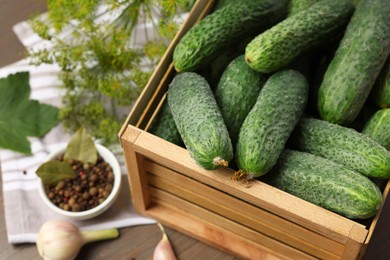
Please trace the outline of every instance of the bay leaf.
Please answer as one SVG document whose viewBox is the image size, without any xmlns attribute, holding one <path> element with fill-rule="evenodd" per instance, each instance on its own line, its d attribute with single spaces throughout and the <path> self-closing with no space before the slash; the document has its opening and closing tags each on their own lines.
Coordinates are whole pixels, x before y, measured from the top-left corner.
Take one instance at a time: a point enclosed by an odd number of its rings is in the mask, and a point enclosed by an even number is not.
<svg viewBox="0 0 390 260">
<path fill-rule="evenodd" d="M 95 166 L 98 156 L 96 147 L 92 138 L 83 127 L 80 127 L 71 138 L 67 146 L 64 156 L 64 161 L 71 160 L 71 159 L 80 161 L 84 163 L 90 163 Z"/>
<path fill-rule="evenodd" d="M 76 177 L 77 175 L 72 168 L 69 163 L 63 161 L 55 160 L 50 160 L 40 165 L 36 172 L 37 175 L 41 178 L 43 183 L 47 185 L 55 184 L 60 181 Z"/>
</svg>

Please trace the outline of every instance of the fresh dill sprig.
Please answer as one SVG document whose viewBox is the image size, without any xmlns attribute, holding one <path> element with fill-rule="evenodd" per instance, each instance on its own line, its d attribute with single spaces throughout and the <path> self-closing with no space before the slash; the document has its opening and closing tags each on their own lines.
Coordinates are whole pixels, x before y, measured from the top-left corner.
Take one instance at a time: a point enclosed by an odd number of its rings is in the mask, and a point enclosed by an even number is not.
<svg viewBox="0 0 390 260">
<path fill-rule="evenodd" d="M 51 46 L 43 49 L 31 49 L 28 54 L 31 64 L 37 65 L 44 64 L 58 64 L 61 69 L 59 76 L 64 93 L 60 110 L 60 118 L 65 128 L 71 132 L 76 131 L 82 124 L 93 137 L 101 139 L 106 144 L 117 142 L 117 134 L 127 114 L 118 112 L 130 106 L 139 95 L 178 29 L 179 25 L 175 18 L 177 14 L 187 11 L 193 6 L 194 0 L 79 0 L 72 1 L 62 0 L 47 0 L 48 10 L 47 16 L 38 16 L 31 19 L 30 23 L 34 31 L 43 39 L 50 41 Z M 136 29 L 139 23 L 151 24 L 153 28 L 152 34 Z M 134 44 L 139 37 L 145 39 L 145 44 L 141 46 Z M 105 18 L 107 14 L 114 19 Z"/>
</svg>

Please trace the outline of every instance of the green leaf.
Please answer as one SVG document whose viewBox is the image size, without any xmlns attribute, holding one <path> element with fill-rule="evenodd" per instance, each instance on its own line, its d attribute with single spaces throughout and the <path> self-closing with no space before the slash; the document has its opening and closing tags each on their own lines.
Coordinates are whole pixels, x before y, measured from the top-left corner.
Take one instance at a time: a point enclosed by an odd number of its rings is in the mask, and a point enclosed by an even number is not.
<svg viewBox="0 0 390 260">
<path fill-rule="evenodd" d="M 27 154 L 31 154 L 30 144 L 27 137 L 41 137 L 59 123 L 58 112 L 57 108 L 49 105 L 43 104 L 35 100 L 30 100 L 29 72 L 19 72 L 0 79 L 0 147 Z"/>
<path fill-rule="evenodd" d="M 1 122 L 0 120 L 0 147 L 6 149 L 15 151 L 26 154 L 31 154 L 30 142 L 28 140 L 22 132 L 23 131 L 19 128 L 13 128 L 15 129 L 10 128 L 8 124 L 5 122 Z"/>
<path fill-rule="evenodd" d="M 73 178 L 77 176 L 73 169 L 72 168 L 69 163 L 62 161 L 56 160 L 52 160 L 44 163 L 37 169 L 36 173 L 41 179 L 44 184 L 49 185 L 55 184 L 62 180 Z"/>
<path fill-rule="evenodd" d="M 97 150 L 92 138 L 83 127 L 80 127 L 78 131 L 74 134 L 69 142 L 64 155 L 64 160 L 71 160 L 71 159 L 80 161 L 86 163 L 96 164 L 97 159 L 98 155 L 97 154 Z"/>
<path fill-rule="evenodd" d="M 44 135 L 48 132 L 59 123 L 59 109 L 53 106 L 46 104 L 39 104 L 39 115 L 37 119 L 38 125 L 39 127 L 37 132 L 36 135 L 30 135 L 39 137 Z"/>
</svg>

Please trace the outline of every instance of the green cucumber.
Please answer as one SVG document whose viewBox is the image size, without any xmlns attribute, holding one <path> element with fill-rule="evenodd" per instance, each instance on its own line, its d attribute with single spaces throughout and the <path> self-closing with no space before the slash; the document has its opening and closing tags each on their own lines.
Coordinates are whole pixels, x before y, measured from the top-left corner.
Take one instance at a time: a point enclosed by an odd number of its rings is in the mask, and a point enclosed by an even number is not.
<svg viewBox="0 0 390 260">
<path fill-rule="evenodd" d="M 308 8 L 315 3 L 319 1 L 320 0 L 290 0 L 288 12 L 288 16 L 290 16 L 294 15 L 299 12 Z"/>
<path fill-rule="evenodd" d="M 279 156 L 282 151 L 289 136 L 302 114 L 307 101 L 308 85 L 305 77 L 299 72 L 292 70 L 284 70 L 273 74 L 266 82 L 260 92 L 256 102 L 241 126 L 236 152 L 236 159 L 239 170 L 234 177 L 237 179 L 245 178 L 250 179 L 266 174 L 276 162 Z"/>
<path fill-rule="evenodd" d="M 384 109 L 378 110 L 367 122 L 364 126 L 362 133 L 368 136 L 384 147 L 388 150 L 390 150 L 390 108 L 386 108 Z"/>
<path fill-rule="evenodd" d="M 311 77 L 313 64 L 313 53 L 304 53 L 289 64 L 288 68 L 291 69 L 296 70 L 300 72 L 306 77 L 309 82 L 311 81 Z M 289 6 L 288 17 L 292 16 L 304 10 L 305 10 L 315 3 L 319 1 L 320 0 L 291 0 L 289 4 Z M 311 87 L 308 90 L 311 91 Z M 309 96 L 310 96 L 310 92 L 309 91 Z M 310 82 L 309 85 L 311 85 Z"/>
<path fill-rule="evenodd" d="M 236 0 L 218 0 L 214 7 L 213 11 L 215 11 L 225 7 L 225 6 L 230 4 L 236 2 Z"/>
<path fill-rule="evenodd" d="M 233 147 L 235 147 L 241 126 L 246 117 L 256 102 L 259 92 L 266 80 L 266 76 L 253 70 L 246 64 L 244 56 L 242 54 L 231 62 L 224 71 L 215 91 L 215 98 L 220 109 L 232 141 Z"/>
<path fill-rule="evenodd" d="M 180 40 L 176 46 L 173 55 L 173 63 L 176 70 L 180 72 L 191 71 L 197 70 L 205 66 L 227 48 L 239 42 L 249 35 L 263 31 L 283 19 L 287 14 L 287 6 L 288 0 L 260 0 L 256 1 L 250 0 L 237 1 L 226 6 L 210 14 L 198 23 L 193 26 Z"/>
<path fill-rule="evenodd" d="M 170 142 L 180 146 L 183 143 L 179 132 L 178 131 L 172 115 L 167 101 L 165 100 L 158 114 L 149 131 L 151 133 Z"/>
<path fill-rule="evenodd" d="M 390 177 L 390 152 L 369 137 L 353 129 L 328 122 L 323 120 L 311 118 L 302 118 L 294 130 L 289 142 L 293 149 L 314 154 L 339 163 L 368 177 L 379 178 L 385 179 Z"/>
<path fill-rule="evenodd" d="M 298 57 L 324 42 L 324 41 L 337 35 L 347 24 L 353 12 L 354 8 L 350 2 L 345 0 L 336 1 L 332 0 L 322 0 L 306 9 L 291 16 L 254 38 L 247 46 L 245 52 L 246 59 L 248 63 L 254 70 L 265 73 L 269 73 L 274 72 L 288 65 Z"/>
<path fill-rule="evenodd" d="M 175 123 L 185 145 L 193 159 L 202 167 L 209 170 L 228 165 L 233 156 L 233 150 L 231 141 L 226 127 L 210 86 L 202 76 L 192 72 L 184 72 L 176 75 L 169 86 L 167 94 L 169 106 Z"/>
<path fill-rule="evenodd" d="M 363 106 L 380 71 L 383 66 L 390 51 L 390 5 L 388 0 L 372 0 L 368 1 L 361 1 L 351 19 L 346 29 L 345 33 L 333 58 L 324 76 L 324 78 L 319 90 L 318 101 L 318 109 L 322 119 L 336 124 L 347 125 L 352 122 L 356 118 Z"/>
<path fill-rule="evenodd" d="M 363 0 L 351 0 L 351 1 L 355 6 L 355 7 Z"/>
<path fill-rule="evenodd" d="M 209 80 L 211 88 L 215 91 L 216 87 L 218 84 L 225 69 L 226 69 L 230 62 L 231 62 L 240 55 L 242 54 L 242 51 L 239 51 L 236 47 L 237 46 L 229 48 L 215 58 L 209 65 L 209 66 L 203 69 L 204 70 L 208 72 L 209 72 Z"/>
<path fill-rule="evenodd" d="M 390 56 L 389 56 L 382 69 L 374 85 L 372 90 L 371 95 L 375 104 L 382 108 L 386 108 L 390 107 Z"/>
<path fill-rule="evenodd" d="M 354 219 L 365 219 L 374 216 L 380 208 L 382 204 L 382 195 L 378 187 L 370 180 L 366 177 L 341 165 L 327 159 L 304 152 L 295 151 L 286 149 L 280 156 L 279 161 L 268 175 L 269 179 L 265 181 L 278 188 L 305 200 L 346 217 Z"/>
<path fill-rule="evenodd" d="M 365 125 L 372 116 L 378 111 L 378 107 L 372 104 L 366 103 L 361 110 L 359 114 L 355 120 L 350 124 L 347 126 L 350 128 L 352 128 L 361 133 Z"/>
</svg>

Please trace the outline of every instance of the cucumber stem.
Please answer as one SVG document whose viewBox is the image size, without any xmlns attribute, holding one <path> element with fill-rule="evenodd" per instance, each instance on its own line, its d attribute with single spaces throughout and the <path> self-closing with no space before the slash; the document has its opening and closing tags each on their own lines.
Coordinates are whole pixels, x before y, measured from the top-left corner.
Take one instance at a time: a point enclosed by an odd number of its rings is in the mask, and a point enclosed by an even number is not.
<svg viewBox="0 0 390 260">
<path fill-rule="evenodd" d="M 232 175 L 231 179 L 238 182 L 244 181 L 242 182 L 245 182 L 247 187 L 249 187 L 249 181 L 253 180 L 254 177 L 252 173 L 247 173 L 242 170 L 237 170 L 239 171 L 235 171 L 233 177 Z"/>
<path fill-rule="evenodd" d="M 246 179 L 247 179 L 246 176 L 247 174 L 242 170 L 237 170 L 239 171 L 235 171 L 233 176 L 230 178 L 235 181 L 240 181 Z"/>
<path fill-rule="evenodd" d="M 214 158 L 213 160 L 213 164 L 215 165 L 227 167 L 228 165 L 228 161 L 227 161 L 222 158 L 218 156 L 219 157 Z"/>
</svg>

